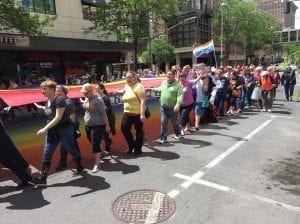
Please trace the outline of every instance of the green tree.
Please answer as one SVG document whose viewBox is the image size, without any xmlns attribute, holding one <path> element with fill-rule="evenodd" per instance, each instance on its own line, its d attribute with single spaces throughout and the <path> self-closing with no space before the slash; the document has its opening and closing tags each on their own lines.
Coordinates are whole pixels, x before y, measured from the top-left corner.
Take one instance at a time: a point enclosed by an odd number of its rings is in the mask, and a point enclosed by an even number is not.
<svg viewBox="0 0 300 224">
<path fill-rule="evenodd" d="M 223 38 L 222 38 L 225 48 L 225 52 L 223 61 L 227 63 L 231 45 L 235 44 L 246 51 L 246 55 L 254 55 L 255 50 L 267 49 L 271 49 L 273 43 L 278 43 L 279 39 L 279 35 L 275 32 L 280 26 L 270 17 L 257 9 L 255 4 L 250 1 L 246 2 L 239 0 L 227 0 L 222 2 L 224 4 L 219 4 L 216 10 L 216 15 L 213 20 L 213 24 L 215 36 L 217 40 L 221 41 L 221 30 L 222 9 L 223 11 Z"/>
<path fill-rule="evenodd" d="M 141 38 L 149 37 L 149 27 L 155 27 L 161 19 L 165 19 L 171 17 L 179 11 L 179 6 L 186 1 L 174 0 L 110 0 L 106 5 L 99 5 L 95 14 L 91 19 L 92 25 L 85 30 L 88 32 L 99 32 L 104 38 L 108 38 L 112 34 L 116 35 L 118 41 L 132 40 L 133 44 L 134 58 L 133 56 L 134 64 L 134 68 L 136 69 L 138 46 L 138 40 Z"/>
<path fill-rule="evenodd" d="M 298 43 L 296 44 L 291 44 L 287 45 L 284 47 L 287 52 L 287 57 L 284 61 L 284 63 L 285 65 L 294 64 L 300 65 L 300 44 Z"/>
<path fill-rule="evenodd" d="M 17 30 L 20 34 L 24 35 L 35 36 L 42 36 L 47 34 L 43 32 L 43 28 L 51 23 L 52 19 L 56 17 L 51 18 L 47 16 L 45 16 L 42 18 L 36 14 L 31 14 L 23 9 L 21 3 L 17 4 L 15 0 L 0 0 L 0 31 L 4 31 L 8 32 L 13 30 Z"/>
<path fill-rule="evenodd" d="M 156 38 L 151 41 L 151 47 L 148 44 L 147 50 L 143 52 L 142 51 L 141 57 L 143 62 L 149 64 L 151 63 L 150 58 L 150 54 L 153 54 L 155 58 L 155 59 L 158 64 L 167 63 L 171 62 L 174 58 L 175 57 L 174 48 L 169 42 L 166 36 L 161 36 Z"/>
</svg>

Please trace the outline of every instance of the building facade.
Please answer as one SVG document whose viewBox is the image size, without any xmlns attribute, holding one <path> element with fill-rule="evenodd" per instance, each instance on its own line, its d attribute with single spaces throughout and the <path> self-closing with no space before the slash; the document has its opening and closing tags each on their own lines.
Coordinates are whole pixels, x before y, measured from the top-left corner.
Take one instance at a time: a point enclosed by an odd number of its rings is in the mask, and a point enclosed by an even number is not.
<svg viewBox="0 0 300 224">
<path fill-rule="evenodd" d="M 258 3 L 259 9 L 271 16 L 276 20 L 277 20 L 283 25 L 282 29 L 288 29 L 286 28 L 294 29 L 295 27 L 295 13 L 297 9 L 297 7 L 294 3 L 293 1 L 288 1 L 290 2 L 285 3 L 281 0 L 254 0 Z"/>
<path fill-rule="evenodd" d="M 211 1 L 203 0 L 191 0 L 186 2 L 185 6 L 181 10 L 182 14 L 183 15 L 176 20 L 171 23 L 166 23 L 168 32 L 168 36 L 171 44 L 175 47 L 176 60 L 173 64 L 182 66 L 187 64 L 192 65 L 199 62 L 204 62 L 208 64 L 215 64 L 213 56 L 209 56 L 202 58 L 194 59 L 192 53 L 195 46 L 205 43 L 211 39 L 211 28 L 212 8 Z"/>
<path fill-rule="evenodd" d="M 0 33 L 0 76 L 4 79 L 12 77 L 16 78 L 20 82 L 27 78 L 34 76 L 53 76 L 59 82 L 64 82 L 67 76 L 78 76 L 86 74 L 110 76 L 113 72 L 113 64 L 123 62 L 125 53 L 132 50 L 132 44 L 125 42 L 117 42 L 114 36 L 109 37 L 108 41 L 101 38 L 101 33 L 85 33 L 84 28 L 90 25 L 89 19 L 95 11 L 95 6 L 91 0 L 21 0 L 24 9 L 33 13 L 37 13 L 41 16 L 46 15 L 56 17 L 52 26 L 45 27 L 46 37 L 27 37 L 22 36 L 17 33 Z M 97 0 L 96 2 L 105 2 Z"/>
</svg>

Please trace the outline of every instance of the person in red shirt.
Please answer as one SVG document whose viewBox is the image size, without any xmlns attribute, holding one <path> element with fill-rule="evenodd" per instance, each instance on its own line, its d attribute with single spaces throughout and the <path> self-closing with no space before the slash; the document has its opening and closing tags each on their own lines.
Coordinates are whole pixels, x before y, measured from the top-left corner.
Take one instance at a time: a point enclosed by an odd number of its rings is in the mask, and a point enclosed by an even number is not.
<svg viewBox="0 0 300 224">
<path fill-rule="evenodd" d="M 267 112 L 272 112 L 272 108 L 273 98 L 272 94 L 274 85 L 273 82 L 274 82 L 272 77 L 269 73 L 268 71 L 262 71 L 260 79 L 260 85 L 262 92 L 262 99 L 263 107 L 262 111 L 264 112 L 269 111 Z"/>
</svg>

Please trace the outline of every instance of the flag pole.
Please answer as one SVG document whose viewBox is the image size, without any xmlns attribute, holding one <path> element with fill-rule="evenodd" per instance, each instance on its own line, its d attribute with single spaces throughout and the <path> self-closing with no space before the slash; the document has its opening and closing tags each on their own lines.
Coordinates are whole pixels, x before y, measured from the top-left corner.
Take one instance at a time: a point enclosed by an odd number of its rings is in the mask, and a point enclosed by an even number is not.
<svg viewBox="0 0 300 224">
<path fill-rule="evenodd" d="M 214 52 L 215 64 L 216 68 L 218 66 L 217 63 L 216 55 L 214 42 L 212 38 L 212 40 L 214 48 Z"/>
</svg>

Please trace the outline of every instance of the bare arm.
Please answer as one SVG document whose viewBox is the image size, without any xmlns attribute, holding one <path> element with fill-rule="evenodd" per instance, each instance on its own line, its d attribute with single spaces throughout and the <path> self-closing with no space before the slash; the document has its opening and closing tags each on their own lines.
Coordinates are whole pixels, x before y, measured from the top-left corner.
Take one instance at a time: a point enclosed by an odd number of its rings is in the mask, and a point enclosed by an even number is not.
<svg viewBox="0 0 300 224">
<path fill-rule="evenodd" d="M 141 103 L 140 108 L 141 119 L 142 121 L 145 117 L 145 113 L 146 99 L 146 95 L 144 91 L 142 92 L 138 95 L 138 96 L 140 100 Z"/>
<path fill-rule="evenodd" d="M 65 110 L 65 108 L 56 108 L 56 114 L 54 118 L 43 128 L 38 131 L 37 134 L 37 135 L 41 135 L 46 133 L 49 129 L 55 126 L 61 119 Z"/>
</svg>

